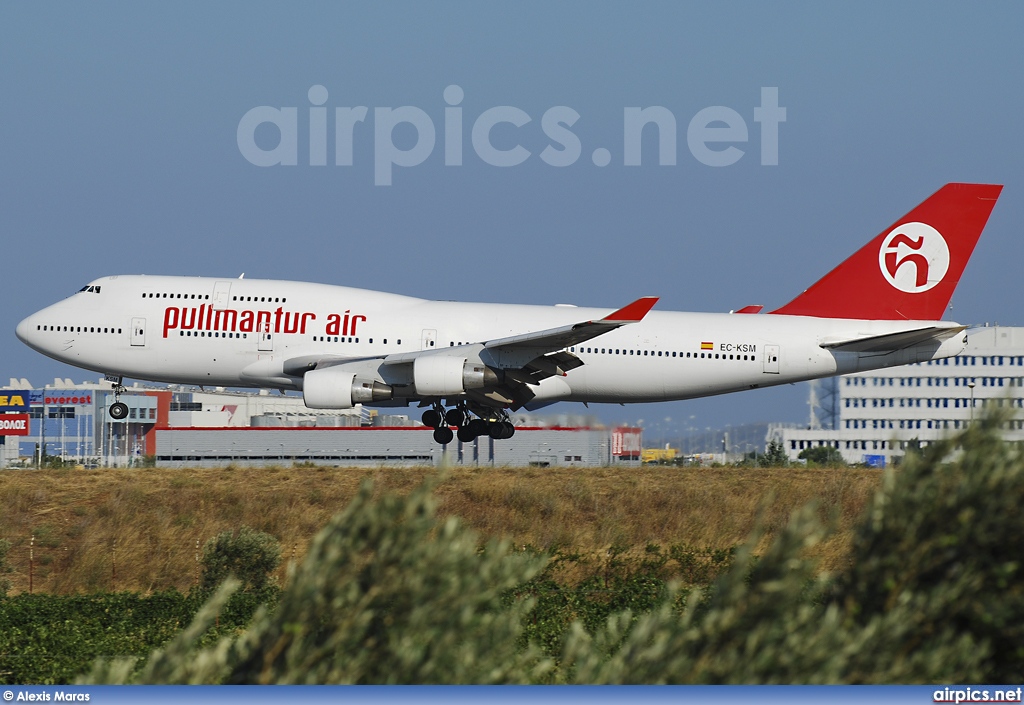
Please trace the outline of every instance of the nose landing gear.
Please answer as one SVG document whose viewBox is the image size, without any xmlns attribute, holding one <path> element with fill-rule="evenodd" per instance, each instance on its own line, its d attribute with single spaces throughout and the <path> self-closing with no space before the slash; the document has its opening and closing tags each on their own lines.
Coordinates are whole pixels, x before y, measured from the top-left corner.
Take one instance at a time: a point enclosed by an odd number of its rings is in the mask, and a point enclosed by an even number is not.
<svg viewBox="0 0 1024 705">
<path fill-rule="evenodd" d="M 125 392 L 126 388 L 122 384 L 122 377 L 119 376 L 114 378 L 108 378 L 113 384 L 112 388 L 115 398 L 115 403 L 110 406 L 108 411 L 111 418 L 115 420 L 123 420 L 127 418 L 129 414 L 129 407 L 119 400 L 121 394 Z"/>
</svg>

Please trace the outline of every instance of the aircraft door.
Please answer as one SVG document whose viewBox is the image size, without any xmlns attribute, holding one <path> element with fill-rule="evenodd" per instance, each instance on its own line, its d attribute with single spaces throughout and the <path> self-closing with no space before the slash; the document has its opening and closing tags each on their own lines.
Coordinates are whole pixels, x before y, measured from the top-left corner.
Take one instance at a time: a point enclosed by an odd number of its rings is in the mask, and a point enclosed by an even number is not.
<svg viewBox="0 0 1024 705">
<path fill-rule="evenodd" d="M 779 362 L 780 356 L 780 346 L 776 345 L 766 345 L 764 355 L 764 373 L 779 374 L 780 370 Z"/>
<path fill-rule="evenodd" d="M 218 281 L 215 284 L 212 300 L 212 306 L 214 310 L 224 310 L 228 308 L 230 297 L 230 293 L 231 281 Z"/>
<path fill-rule="evenodd" d="M 436 345 L 436 341 L 437 333 L 436 329 L 423 329 L 421 339 L 421 349 L 424 350 L 433 349 Z"/>
<path fill-rule="evenodd" d="M 258 332 L 258 351 L 263 352 L 273 352 L 274 348 L 273 343 L 273 334 L 270 327 L 270 323 L 269 321 L 264 324 L 263 329 Z"/>
<path fill-rule="evenodd" d="M 132 324 L 130 342 L 131 345 L 141 347 L 145 346 L 145 338 L 146 318 L 132 318 Z"/>
</svg>

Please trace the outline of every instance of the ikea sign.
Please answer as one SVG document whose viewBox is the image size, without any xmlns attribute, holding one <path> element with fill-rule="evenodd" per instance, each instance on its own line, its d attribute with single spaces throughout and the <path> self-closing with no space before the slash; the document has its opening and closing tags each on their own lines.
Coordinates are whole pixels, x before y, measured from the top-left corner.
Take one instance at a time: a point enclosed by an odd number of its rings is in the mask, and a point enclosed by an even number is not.
<svg viewBox="0 0 1024 705">
<path fill-rule="evenodd" d="M 0 413 L 7 412 L 26 412 L 30 411 L 30 390 L 0 390 Z"/>
</svg>

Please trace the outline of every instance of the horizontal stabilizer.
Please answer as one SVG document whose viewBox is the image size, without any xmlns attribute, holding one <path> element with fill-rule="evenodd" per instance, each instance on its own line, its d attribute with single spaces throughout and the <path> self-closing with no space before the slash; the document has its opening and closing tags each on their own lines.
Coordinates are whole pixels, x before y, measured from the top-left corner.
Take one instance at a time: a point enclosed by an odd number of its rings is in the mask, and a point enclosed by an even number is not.
<svg viewBox="0 0 1024 705">
<path fill-rule="evenodd" d="M 939 344 L 965 330 L 967 326 L 944 327 L 931 326 L 923 328 L 887 334 L 868 336 L 834 342 L 821 343 L 820 347 L 839 352 L 876 353 L 887 353 L 930 342 Z"/>
</svg>

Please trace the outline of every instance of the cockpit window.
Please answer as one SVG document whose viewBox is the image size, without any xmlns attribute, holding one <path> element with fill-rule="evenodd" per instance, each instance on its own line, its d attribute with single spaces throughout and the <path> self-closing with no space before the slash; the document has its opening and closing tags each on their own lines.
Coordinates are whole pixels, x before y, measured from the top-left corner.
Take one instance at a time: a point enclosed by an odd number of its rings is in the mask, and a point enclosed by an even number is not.
<svg viewBox="0 0 1024 705">
<path fill-rule="evenodd" d="M 96 293 L 100 293 L 101 286 L 88 285 L 80 289 L 79 293 L 85 292 Z"/>
</svg>

